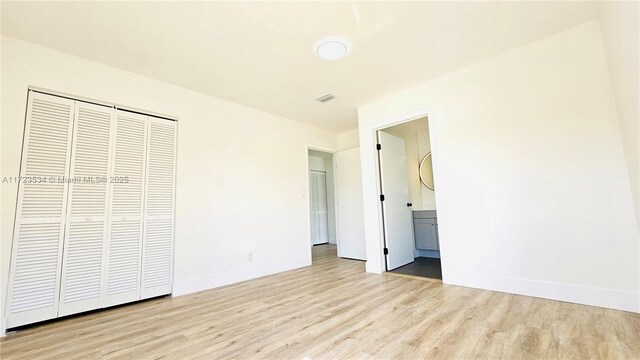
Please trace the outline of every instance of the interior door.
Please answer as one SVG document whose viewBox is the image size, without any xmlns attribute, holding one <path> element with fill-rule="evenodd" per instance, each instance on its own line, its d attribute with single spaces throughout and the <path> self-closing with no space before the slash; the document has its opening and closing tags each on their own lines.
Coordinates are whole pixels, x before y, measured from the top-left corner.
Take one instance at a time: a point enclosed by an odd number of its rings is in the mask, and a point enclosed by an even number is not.
<svg viewBox="0 0 640 360">
<path fill-rule="evenodd" d="M 337 209 L 336 207 L 337 219 L 337 252 L 339 257 L 366 260 L 366 250 L 364 234 L 364 222 L 362 188 L 361 166 L 360 157 L 360 147 L 350 149 L 338 152 L 334 156 L 335 168 Z"/>
<path fill-rule="evenodd" d="M 310 190 L 311 222 L 311 237 L 313 245 L 328 243 L 328 223 L 327 200 L 326 173 L 321 171 L 312 171 L 310 173 Z"/>
<path fill-rule="evenodd" d="M 410 201 L 405 144 L 404 140 L 379 130 L 377 139 L 382 148 L 378 151 L 380 170 L 380 181 L 383 198 L 382 202 L 385 240 L 387 250 L 386 261 L 389 271 L 414 261 L 414 239 L 411 208 L 407 205 Z"/>
</svg>

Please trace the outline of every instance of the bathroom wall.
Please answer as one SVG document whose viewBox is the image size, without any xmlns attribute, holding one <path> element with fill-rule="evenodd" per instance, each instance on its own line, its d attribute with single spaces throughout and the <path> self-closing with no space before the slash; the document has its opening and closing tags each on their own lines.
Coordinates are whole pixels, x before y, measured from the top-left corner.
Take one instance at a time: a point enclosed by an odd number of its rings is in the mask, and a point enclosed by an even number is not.
<svg viewBox="0 0 640 360">
<path fill-rule="evenodd" d="M 430 135 L 428 125 L 428 120 L 424 120 L 426 128 L 421 129 L 416 131 L 417 140 L 417 144 L 418 158 L 420 162 L 431 150 Z M 420 182 L 420 186 L 421 192 L 420 192 L 422 203 L 421 208 L 427 210 L 436 210 L 436 191 L 430 189 Z M 434 185 L 434 189 L 436 188 Z"/>
</svg>

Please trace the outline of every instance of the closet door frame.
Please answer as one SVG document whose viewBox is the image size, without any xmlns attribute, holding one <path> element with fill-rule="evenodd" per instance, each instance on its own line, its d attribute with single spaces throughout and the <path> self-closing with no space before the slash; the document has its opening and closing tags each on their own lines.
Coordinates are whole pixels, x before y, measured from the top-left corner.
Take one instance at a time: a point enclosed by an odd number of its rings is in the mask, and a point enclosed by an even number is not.
<svg viewBox="0 0 640 360">
<path fill-rule="evenodd" d="M 8 286 L 4 312 L 6 321 L 6 328 L 10 328 L 55 318 L 57 317 L 59 304 L 63 249 L 65 234 L 68 191 L 69 187 L 67 183 L 63 183 L 63 203 L 59 220 L 59 229 L 58 252 L 56 269 L 56 281 L 52 306 L 15 313 L 11 312 L 14 292 L 18 246 L 18 239 L 22 224 L 39 223 L 36 219 L 23 219 L 22 215 L 25 186 L 22 179 L 26 177 L 27 164 L 33 112 L 33 101 L 37 98 L 52 98 L 61 103 L 65 103 L 70 106 L 69 123 L 67 136 L 66 165 L 63 176 L 68 177 L 71 164 L 70 159 L 75 116 L 75 100 L 28 90 L 28 94 L 20 164 L 17 200 L 13 228 Z M 50 221 L 55 224 L 58 221 Z"/>
</svg>

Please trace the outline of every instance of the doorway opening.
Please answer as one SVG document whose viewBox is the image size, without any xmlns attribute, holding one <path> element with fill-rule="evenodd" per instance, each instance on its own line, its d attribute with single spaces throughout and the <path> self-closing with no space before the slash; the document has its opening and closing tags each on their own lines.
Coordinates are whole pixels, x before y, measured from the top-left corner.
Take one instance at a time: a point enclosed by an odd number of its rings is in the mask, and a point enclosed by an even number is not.
<svg viewBox="0 0 640 360">
<path fill-rule="evenodd" d="M 314 253 L 320 251 L 336 251 L 336 224 L 334 172 L 333 153 L 310 149 L 308 151 L 308 162 L 310 222 L 310 240 L 312 247 L 322 247 L 322 249 L 315 249 Z"/>
<path fill-rule="evenodd" d="M 376 131 L 377 145 L 378 173 L 382 218 L 382 227 L 384 238 L 384 251 L 386 270 L 389 274 L 442 280 L 442 274 L 438 230 L 435 187 L 433 177 L 431 149 L 428 118 L 426 116 Z"/>
</svg>

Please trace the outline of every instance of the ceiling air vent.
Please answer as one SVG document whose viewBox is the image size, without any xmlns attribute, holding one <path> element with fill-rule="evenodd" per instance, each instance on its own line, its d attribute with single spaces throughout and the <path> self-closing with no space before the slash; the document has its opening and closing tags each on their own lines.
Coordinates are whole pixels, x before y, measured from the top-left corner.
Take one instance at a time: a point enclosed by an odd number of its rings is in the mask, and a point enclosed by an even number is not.
<svg viewBox="0 0 640 360">
<path fill-rule="evenodd" d="M 323 103 L 327 102 L 335 98 L 335 96 L 329 93 L 328 93 L 314 100 L 321 102 L 322 103 Z"/>
</svg>

